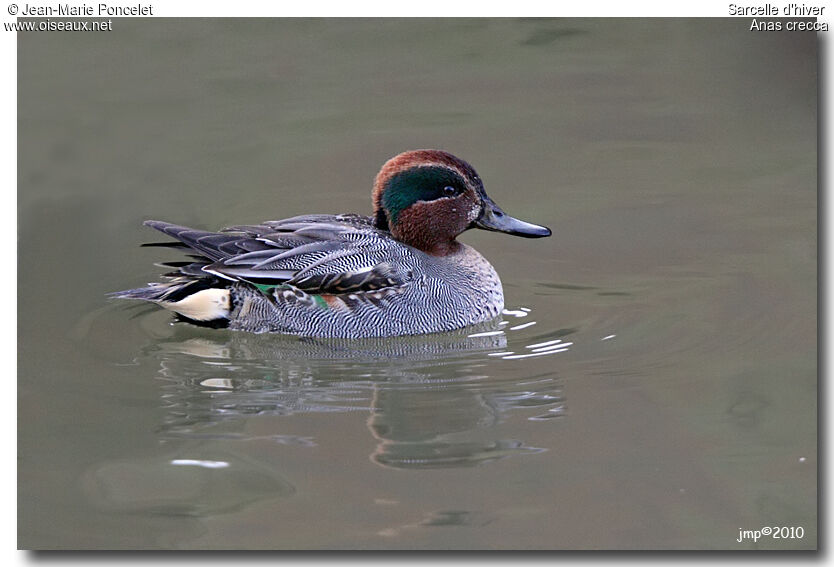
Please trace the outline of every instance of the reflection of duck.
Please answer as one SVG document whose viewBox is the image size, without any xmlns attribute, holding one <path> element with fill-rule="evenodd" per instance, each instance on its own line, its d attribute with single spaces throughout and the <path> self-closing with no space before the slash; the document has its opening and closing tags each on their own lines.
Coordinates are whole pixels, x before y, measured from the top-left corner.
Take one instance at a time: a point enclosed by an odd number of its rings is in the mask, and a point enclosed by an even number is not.
<svg viewBox="0 0 834 567">
<path fill-rule="evenodd" d="M 368 427 L 379 443 L 371 458 L 377 464 L 397 468 L 442 468 L 471 466 L 520 453 L 542 451 L 515 440 L 479 439 L 473 432 L 487 429 L 498 422 L 503 408 L 492 397 L 499 393 L 491 388 L 473 391 L 464 384 L 441 388 L 376 388 L 374 392 L 372 417 L 368 419 Z"/>
<path fill-rule="evenodd" d="M 385 338 L 375 337 L 360 339 L 303 337 L 232 333 L 212 333 L 177 324 L 171 327 L 173 334 L 168 338 L 155 344 L 166 351 L 201 357 L 219 358 L 247 362 L 259 361 L 263 362 L 288 361 L 298 365 L 313 364 L 319 361 L 358 363 L 373 363 L 381 360 L 404 359 L 411 361 L 430 361 L 439 358 L 448 362 L 450 357 L 455 358 L 475 356 L 506 347 L 506 334 L 498 332 L 502 327 L 501 321 L 489 321 L 463 330 L 423 335 Z"/>
<path fill-rule="evenodd" d="M 525 386 L 485 376 L 488 354 L 506 349 L 506 335 L 475 333 L 476 337 L 460 332 L 382 340 L 305 339 L 236 333 L 195 335 L 192 327 L 174 326 L 174 336 L 156 343 L 150 354 L 158 358 L 167 414 L 160 433 L 166 438 L 209 439 L 250 439 L 237 429 L 249 417 L 371 410 L 368 428 L 379 442 L 371 460 L 381 465 L 399 468 L 451 467 L 468 466 L 512 455 L 539 451 L 513 439 L 496 439 L 493 428 L 507 412 L 522 408 L 549 408 L 562 402 L 557 382 L 552 377 L 525 378 Z M 313 445 L 313 435 L 285 436 L 260 433 L 259 439 L 269 438 L 281 444 Z M 530 391 L 531 383 L 536 383 L 537 391 Z"/>
<path fill-rule="evenodd" d="M 252 226 L 235 226 L 217 234 L 157 221 L 145 223 L 179 240 L 181 246 L 199 254 L 196 261 L 172 263 L 171 282 L 115 293 L 116 297 L 141 299 L 154 302 L 190 320 L 238 330 L 325 337 L 370 337 L 409 335 L 454 330 L 493 319 L 500 314 L 504 304 L 502 285 L 492 265 L 475 250 L 455 239 L 468 228 L 479 228 L 527 237 L 550 236 L 550 229 L 508 217 L 486 194 L 481 179 L 468 163 L 439 150 L 419 150 L 402 153 L 388 161 L 377 175 L 373 191 L 374 215 L 309 215 Z"/>
</svg>

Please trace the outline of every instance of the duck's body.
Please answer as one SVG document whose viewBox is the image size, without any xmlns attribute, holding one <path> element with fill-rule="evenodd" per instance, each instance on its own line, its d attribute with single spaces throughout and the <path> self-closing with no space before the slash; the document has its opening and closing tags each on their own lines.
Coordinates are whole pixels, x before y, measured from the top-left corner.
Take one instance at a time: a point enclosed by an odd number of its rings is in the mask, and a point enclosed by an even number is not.
<svg viewBox="0 0 834 567">
<path fill-rule="evenodd" d="M 451 330 L 490 320 L 500 314 L 504 301 L 500 279 L 490 263 L 474 249 L 454 239 L 461 231 L 473 226 L 531 237 L 550 235 L 550 230 L 508 217 L 490 201 L 472 167 L 449 154 L 435 150 L 417 150 L 390 159 L 379 173 L 374 190 L 375 215 L 308 215 L 251 226 L 235 226 L 218 233 L 200 231 L 153 220 L 145 223 L 179 240 L 177 244 L 200 254 L 193 262 L 172 263 L 178 270 L 168 275 L 173 281 L 114 294 L 118 297 L 150 300 L 191 320 L 250 332 L 272 332 L 321 337 L 367 337 L 409 335 Z"/>
</svg>

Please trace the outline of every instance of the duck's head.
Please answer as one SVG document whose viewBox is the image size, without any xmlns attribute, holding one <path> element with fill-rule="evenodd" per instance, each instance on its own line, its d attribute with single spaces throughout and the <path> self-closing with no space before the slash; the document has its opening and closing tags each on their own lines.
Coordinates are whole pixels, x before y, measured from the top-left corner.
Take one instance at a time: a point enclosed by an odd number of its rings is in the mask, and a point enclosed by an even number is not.
<svg viewBox="0 0 834 567">
<path fill-rule="evenodd" d="M 530 238 L 545 237 L 551 234 L 550 229 L 513 218 L 502 211 L 487 195 L 480 178 L 472 166 L 447 152 L 436 150 L 415 150 L 399 154 L 386 162 L 376 177 L 373 192 L 374 214 L 377 227 L 387 230 L 398 240 L 432 255 L 443 256 L 455 251 L 458 245 L 454 238 L 469 228 L 480 228 Z"/>
</svg>

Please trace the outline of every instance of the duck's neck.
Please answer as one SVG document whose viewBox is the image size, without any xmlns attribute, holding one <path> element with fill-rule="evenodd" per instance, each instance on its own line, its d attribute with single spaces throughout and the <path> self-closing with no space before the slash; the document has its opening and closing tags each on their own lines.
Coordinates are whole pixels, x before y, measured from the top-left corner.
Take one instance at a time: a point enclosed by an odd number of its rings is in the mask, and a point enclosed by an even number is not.
<svg viewBox="0 0 834 567">
<path fill-rule="evenodd" d="M 388 229 L 397 240 L 433 256 L 446 256 L 459 252 L 462 245 L 456 241 L 456 236 L 465 230 L 466 219 L 461 217 L 454 209 L 452 202 L 430 205 L 426 203 L 417 203 L 398 213 L 394 219 L 389 218 L 392 215 L 384 214 Z M 380 223 L 379 212 L 375 222 Z"/>
<path fill-rule="evenodd" d="M 450 241 L 443 241 L 434 243 L 428 248 L 420 246 L 413 246 L 432 256 L 441 257 L 453 255 L 458 253 L 462 250 L 462 245 L 454 239 Z"/>
<path fill-rule="evenodd" d="M 409 230 L 409 225 L 393 225 L 391 232 L 392 236 L 401 242 L 428 254 L 434 256 L 442 257 L 457 253 L 461 250 L 462 245 L 453 238 L 447 236 L 443 236 L 424 229 L 420 230 Z"/>
</svg>

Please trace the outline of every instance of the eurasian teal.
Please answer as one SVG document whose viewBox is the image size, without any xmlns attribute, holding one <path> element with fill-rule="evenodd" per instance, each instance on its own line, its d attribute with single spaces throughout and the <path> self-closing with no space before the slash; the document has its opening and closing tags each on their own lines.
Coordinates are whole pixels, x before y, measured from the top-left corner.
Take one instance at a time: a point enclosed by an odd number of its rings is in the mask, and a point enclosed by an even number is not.
<svg viewBox="0 0 834 567">
<path fill-rule="evenodd" d="M 166 263 L 177 270 L 166 274 L 170 281 L 115 293 L 115 297 L 148 300 L 176 313 L 189 322 L 252 332 L 271 332 L 320 337 L 372 337 L 410 335 L 452 330 L 491 320 L 502 312 L 504 301 L 500 278 L 488 261 L 473 248 L 455 239 L 468 228 L 479 228 L 532 238 L 550 236 L 550 229 L 507 216 L 486 194 L 480 177 L 467 162 L 440 150 L 419 150 L 402 153 L 386 162 L 376 177 L 373 189 L 373 217 L 350 214 L 300 216 L 256 225 L 235 226 L 211 233 L 150 219 L 144 223 L 178 240 L 164 245 L 186 249 L 196 260 Z"/>
</svg>

